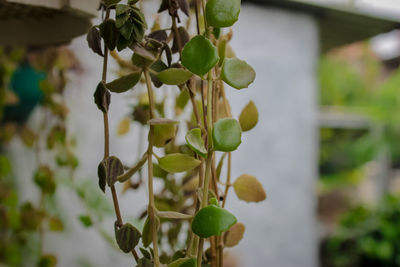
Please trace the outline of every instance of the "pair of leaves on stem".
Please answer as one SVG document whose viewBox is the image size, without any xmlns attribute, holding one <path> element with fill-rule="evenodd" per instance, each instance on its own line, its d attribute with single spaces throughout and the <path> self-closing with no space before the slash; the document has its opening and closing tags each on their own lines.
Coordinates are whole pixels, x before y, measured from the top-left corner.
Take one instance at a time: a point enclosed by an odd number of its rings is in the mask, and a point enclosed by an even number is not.
<svg viewBox="0 0 400 267">
<path fill-rule="evenodd" d="M 189 71 L 202 77 L 214 67 L 218 63 L 220 58 L 219 56 L 218 49 L 212 44 L 210 40 L 200 35 L 198 35 L 191 39 L 185 46 L 182 52 L 182 63 Z M 228 58 L 223 61 L 221 75 L 221 79 L 233 88 L 240 89 L 246 88 L 255 80 L 255 72 L 253 68 L 244 61 L 236 58 Z"/>
<path fill-rule="evenodd" d="M 106 184 L 110 187 L 114 185 L 117 180 L 118 176 L 122 175 L 124 171 L 122 162 L 116 157 L 115 156 L 111 156 L 101 161 L 98 167 L 99 186 L 104 193 Z"/>
</svg>

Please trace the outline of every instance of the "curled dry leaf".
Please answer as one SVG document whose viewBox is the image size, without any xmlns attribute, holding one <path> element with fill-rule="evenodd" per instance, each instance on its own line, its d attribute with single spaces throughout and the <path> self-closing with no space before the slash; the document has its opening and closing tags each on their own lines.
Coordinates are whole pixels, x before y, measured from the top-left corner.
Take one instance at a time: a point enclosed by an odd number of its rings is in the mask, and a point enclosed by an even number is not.
<svg viewBox="0 0 400 267">
<path fill-rule="evenodd" d="M 261 183 L 259 182 L 255 176 L 247 175 L 248 174 L 243 174 L 235 180 L 234 185 L 233 183 L 234 190 L 239 199 L 243 200 L 247 202 L 258 202 L 262 201 L 266 199 L 266 194 Z"/>
</svg>

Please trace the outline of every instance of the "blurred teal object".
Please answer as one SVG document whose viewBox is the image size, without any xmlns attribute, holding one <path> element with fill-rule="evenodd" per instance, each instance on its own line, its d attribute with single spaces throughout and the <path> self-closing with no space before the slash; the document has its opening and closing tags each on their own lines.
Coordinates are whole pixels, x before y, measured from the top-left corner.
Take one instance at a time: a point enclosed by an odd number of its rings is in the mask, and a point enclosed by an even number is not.
<svg viewBox="0 0 400 267">
<path fill-rule="evenodd" d="M 26 63 L 19 66 L 13 74 L 11 78 L 10 89 L 18 96 L 19 100 L 17 104 L 13 105 L 6 105 L 4 111 L 3 122 L 15 122 L 21 124 L 25 123 L 29 116 L 33 110 L 43 99 L 44 95 L 39 85 L 40 81 L 46 80 L 46 73 L 36 71 L 32 66 Z"/>
</svg>

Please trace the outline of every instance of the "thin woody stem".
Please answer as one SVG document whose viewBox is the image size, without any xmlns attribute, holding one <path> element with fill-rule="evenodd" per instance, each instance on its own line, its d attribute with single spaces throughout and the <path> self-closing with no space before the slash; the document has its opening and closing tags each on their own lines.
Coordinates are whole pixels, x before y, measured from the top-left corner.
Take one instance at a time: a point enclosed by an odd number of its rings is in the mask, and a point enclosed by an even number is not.
<svg viewBox="0 0 400 267">
<path fill-rule="evenodd" d="M 148 181 L 149 201 L 148 214 L 151 227 L 152 231 L 153 249 L 154 253 L 154 263 L 155 267 L 159 267 L 160 265 L 159 257 L 158 252 L 158 239 L 156 221 L 155 215 L 156 211 L 154 198 L 153 185 L 153 165 L 152 160 L 154 140 L 154 128 L 151 124 L 150 127 L 148 141 L 147 159 L 148 163 Z M 150 119 L 154 118 L 154 100 L 152 87 L 149 72 L 146 68 L 144 72 L 148 94 L 149 101 L 150 107 Z"/>
<path fill-rule="evenodd" d="M 104 113 L 103 111 L 104 129 L 104 158 L 102 159 L 107 159 L 109 156 L 109 126 L 108 113 L 106 110 Z M 121 214 L 117 195 L 116 190 L 114 185 L 112 185 L 111 190 L 114 208 L 117 220 L 117 223 L 119 227 L 123 225 L 123 222 Z M 106 82 L 107 75 L 108 53 L 108 48 L 104 43 L 103 71 L 102 69 L 102 82 Z M 138 262 L 138 257 L 136 252 L 133 248 L 132 253 L 133 257 L 134 257 L 136 262 Z M 106 14 L 104 20 L 108 19 L 110 15 L 110 9 L 106 9 Z"/>
</svg>

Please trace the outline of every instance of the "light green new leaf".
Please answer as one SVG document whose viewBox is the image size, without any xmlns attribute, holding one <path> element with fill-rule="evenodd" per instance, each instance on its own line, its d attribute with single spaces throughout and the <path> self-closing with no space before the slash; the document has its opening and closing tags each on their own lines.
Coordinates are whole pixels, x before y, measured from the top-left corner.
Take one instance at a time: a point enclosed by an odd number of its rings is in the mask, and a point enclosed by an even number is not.
<svg viewBox="0 0 400 267">
<path fill-rule="evenodd" d="M 201 132 L 200 128 L 195 128 L 189 131 L 188 131 L 185 137 L 187 143 L 190 148 L 194 151 L 201 156 L 205 158 L 207 157 L 207 151 L 205 147 L 204 140 L 202 139 Z"/>
<path fill-rule="evenodd" d="M 244 61 L 236 58 L 228 58 L 230 59 L 225 59 L 222 67 L 221 78 L 226 83 L 234 88 L 239 89 L 247 88 L 254 80 L 256 75 L 254 69 Z"/>
<path fill-rule="evenodd" d="M 159 166 L 166 171 L 170 173 L 175 173 L 188 171 L 200 165 L 201 161 L 190 156 L 185 154 L 177 153 L 172 153 L 174 154 L 169 154 L 159 159 Z"/>
</svg>

